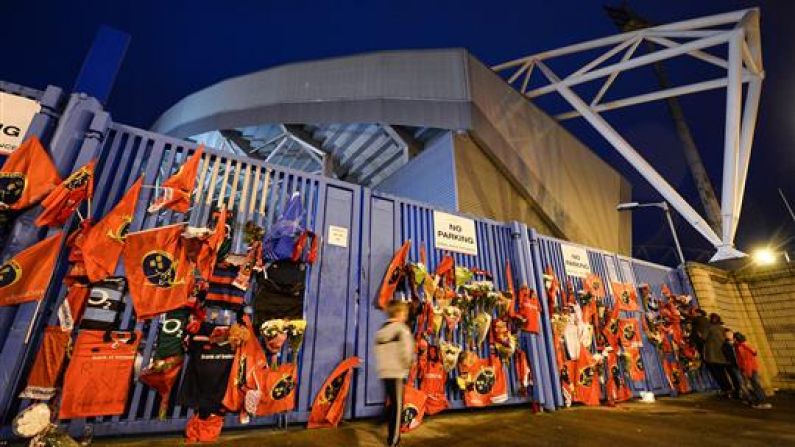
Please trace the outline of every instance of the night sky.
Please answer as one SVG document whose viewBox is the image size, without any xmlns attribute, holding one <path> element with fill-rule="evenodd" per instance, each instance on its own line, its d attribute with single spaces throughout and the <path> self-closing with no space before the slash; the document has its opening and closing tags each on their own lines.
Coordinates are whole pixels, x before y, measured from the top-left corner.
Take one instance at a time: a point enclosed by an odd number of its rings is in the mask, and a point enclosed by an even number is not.
<svg viewBox="0 0 795 447">
<path fill-rule="evenodd" d="M 617 0 L 595 1 L 382 1 L 378 2 L 236 1 L 107 1 L 45 2 L 30 0 L 4 0 L 0 39 L 5 49 L 0 79 L 40 89 L 51 83 L 70 90 L 99 25 L 106 24 L 131 34 L 132 40 L 107 108 L 118 122 L 148 128 L 160 114 L 184 96 L 226 78 L 291 62 L 380 50 L 463 47 L 489 65 L 545 50 L 616 33 L 615 27 L 601 9 L 604 4 L 616 5 Z M 659 24 L 756 6 L 761 6 L 763 54 L 766 74 L 744 205 L 736 241 L 739 249 L 748 251 L 769 241 L 794 247 L 795 228 L 776 190 L 781 187 L 791 202 L 795 202 L 795 38 L 795 1 L 781 0 L 751 2 L 731 0 L 633 0 L 628 4 L 644 17 Z M 701 208 L 664 101 L 604 114 L 607 119 L 701 212 Z M 703 159 L 719 195 L 722 166 L 724 89 L 680 99 Z M 634 213 L 634 254 L 654 261 L 675 264 L 670 236 L 660 212 L 642 209 Z M 569 120 L 564 125 L 633 183 L 633 199 L 638 201 L 661 200 L 654 190 L 583 120 Z M 606 100 L 654 89 L 657 84 L 650 66 L 621 76 Z M 705 80 L 722 75 L 705 64 L 677 59 L 666 66 L 675 85 L 694 79 Z M 675 215 L 687 258 L 706 260 L 712 253 L 711 246 Z M 552 112 L 560 110 L 562 101 L 551 95 L 538 104 Z M 551 67 L 561 71 L 568 66 L 565 62 Z"/>
</svg>

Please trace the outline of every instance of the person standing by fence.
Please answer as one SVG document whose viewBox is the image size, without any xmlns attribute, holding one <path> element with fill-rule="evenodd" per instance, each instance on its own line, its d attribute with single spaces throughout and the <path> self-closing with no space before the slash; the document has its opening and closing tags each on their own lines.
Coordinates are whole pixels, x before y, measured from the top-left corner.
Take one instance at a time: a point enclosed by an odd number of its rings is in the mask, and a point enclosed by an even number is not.
<svg viewBox="0 0 795 447">
<path fill-rule="evenodd" d="M 710 373 L 721 389 L 721 394 L 725 396 L 730 397 L 733 390 L 732 383 L 729 377 L 727 370 L 729 363 L 724 353 L 723 348 L 725 340 L 724 328 L 721 320 L 718 314 L 712 313 L 709 318 L 710 324 L 705 333 L 704 346 L 704 361 Z"/>
<path fill-rule="evenodd" d="M 391 301 L 387 308 L 389 318 L 375 335 L 375 354 L 379 376 L 384 384 L 387 399 L 385 409 L 388 426 L 388 432 L 387 445 L 392 446 L 398 446 L 400 438 L 400 421 L 403 402 L 403 387 L 411 366 L 414 349 L 411 332 L 406 323 L 408 316 L 408 304 L 398 301 Z"/>
</svg>

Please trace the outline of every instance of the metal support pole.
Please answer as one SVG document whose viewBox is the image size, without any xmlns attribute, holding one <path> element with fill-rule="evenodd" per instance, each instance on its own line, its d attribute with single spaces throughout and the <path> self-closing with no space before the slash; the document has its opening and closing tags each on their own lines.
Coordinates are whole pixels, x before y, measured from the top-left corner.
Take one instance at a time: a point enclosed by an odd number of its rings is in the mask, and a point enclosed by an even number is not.
<svg viewBox="0 0 795 447">
<path fill-rule="evenodd" d="M 737 256 L 726 256 L 725 249 L 733 250 L 732 236 L 739 220 L 738 211 L 736 207 L 736 182 L 738 178 L 740 127 L 742 99 L 742 58 L 741 49 L 744 37 L 744 32 L 742 28 L 736 28 L 729 41 L 728 56 L 729 65 L 728 72 L 728 81 L 726 99 L 726 117 L 724 135 L 724 153 L 723 174 L 721 198 L 722 232 L 722 241 L 718 246 L 718 251 L 712 260 L 719 260 Z"/>
<path fill-rule="evenodd" d="M 683 253 L 676 230 L 672 220 L 671 214 L 668 206 L 667 202 L 663 202 L 663 209 L 671 231 L 679 259 L 680 263 L 679 264 L 680 267 L 684 266 L 685 260 Z"/>
</svg>

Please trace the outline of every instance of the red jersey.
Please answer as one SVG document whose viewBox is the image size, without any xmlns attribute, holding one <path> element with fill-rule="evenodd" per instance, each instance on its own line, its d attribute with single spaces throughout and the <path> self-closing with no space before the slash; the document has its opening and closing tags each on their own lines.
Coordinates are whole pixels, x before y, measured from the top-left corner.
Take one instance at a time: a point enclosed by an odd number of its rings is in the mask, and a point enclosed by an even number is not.
<svg viewBox="0 0 795 447">
<path fill-rule="evenodd" d="M 523 285 L 519 290 L 519 309 L 518 313 L 524 321 L 523 330 L 532 333 L 538 334 L 540 330 L 539 325 L 540 318 L 539 301 L 534 291 Z"/>
<path fill-rule="evenodd" d="M 427 397 L 426 406 L 426 410 L 429 415 L 434 415 L 448 408 L 448 402 L 445 391 L 447 376 L 447 372 L 445 371 L 442 363 L 438 361 L 429 361 L 425 362 L 422 372 L 420 386 L 420 390 L 426 393 Z"/>
</svg>

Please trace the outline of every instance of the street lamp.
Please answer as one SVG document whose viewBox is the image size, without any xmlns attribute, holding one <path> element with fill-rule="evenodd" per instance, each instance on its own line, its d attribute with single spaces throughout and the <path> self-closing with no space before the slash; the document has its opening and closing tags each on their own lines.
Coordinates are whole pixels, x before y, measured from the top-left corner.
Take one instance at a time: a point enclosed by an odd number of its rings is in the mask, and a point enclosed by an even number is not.
<svg viewBox="0 0 795 447">
<path fill-rule="evenodd" d="M 678 256 L 680 261 L 680 265 L 684 265 L 685 261 L 678 237 L 677 233 L 673 224 L 668 204 L 665 200 L 661 202 L 645 203 L 632 202 L 622 203 L 617 206 L 617 211 L 630 211 L 637 208 L 656 207 L 662 209 L 664 212 L 671 230 Z"/>
<path fill-rule="evenodd" d="M 772 249 L 768 247 L 763 247 L 765 248 L 760 248 L 755 251 L 752 256 L 755 263 L 762 266 L 768 266 L 773 265 L 777 263 L 779 258 L 783 256 L 783 257 L 788 265 L 791 261 L 789 255 L 786 251 L 777 251 Z"/>
</svg>

